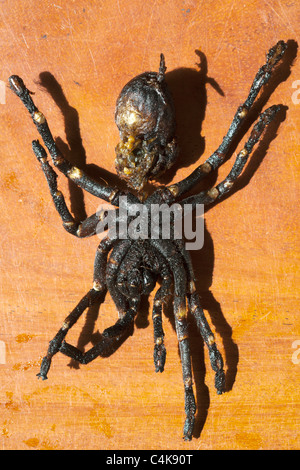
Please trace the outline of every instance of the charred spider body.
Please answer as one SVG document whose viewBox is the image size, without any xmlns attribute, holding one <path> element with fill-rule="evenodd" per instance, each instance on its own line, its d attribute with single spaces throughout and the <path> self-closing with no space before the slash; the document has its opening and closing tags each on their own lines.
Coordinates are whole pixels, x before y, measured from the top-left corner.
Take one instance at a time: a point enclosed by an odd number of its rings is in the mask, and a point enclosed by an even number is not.
<svg viewBox="0 0 300 470">
<path fill-rule="evenodd" d="M 127 184 L 135 190 L 140 191 L 148 180 L 162 173 L 171 167 L 177 157 L 178 149 L 175 134 L 175 126 L 174 107 L 172 97 L 168 89 L 164 78 L 165 68 L 164 56 L 162 54 L 158 73 L 146 72 L 134 78 L 123 88 L 117 101 L 115 119 L 117 125 L 119 129 L 121 141 L 116 148 L 116 169 L 119 176 L 126 180 Z"/>
<path fill-rule="evenodd" d="M 56 336 L 51 340 L 48 351 L 42 362 L 39 377 L 46 380 L 53 355 L 60 352 L 83 364 L 89 363 L 126 334 L 132 326 L 143 295 L 148 295 L 159 280 L 160 286 L 155 295 L 152 315 L 154 332 L 154 362 L 156 371 L 163 372 L 166 355 L 162 322 L 162 307 L 170 295 L 173 300 L 174 317 L 182 364 L 186 417 L 183 433 L 184 439 L 189 440 L 192 436 L 196 407 L 193 391 L 187 317 L 187 310 L 195 317 L 199 330 L 208 348 L 211 365 L 215 373 L 215 384 L 218 394 L 225 392 L 225 378 L 222 357 L 217 348 L 213 334 L 202 310 L 199 297 L 195 290 L 194 275 L 190 257 L 182 240 L 173 236 L 168 239 L 137 239 L 130 237 L 121 240 L 117 233 L 113 235 L 109 233 L 99 244 L 95 258 L 93 286 L 64 321 Z M 116 112 L 116 122 L 119 128 L 121 141 L 116 148 L 116 165 L 119 175 L 126 180 L 131 187 L 138 190 L 138 195 L 96 182 L 78 168 L 71 165 L 57 148 L 44 116 L 35 105 L 21 78 L 17 76 L 9 77 L 10 87 L 26 106 L 39 132 L 56 168 L 75 183 L 95 196 L 118 207 L 122 196 L 126 196 L 128 210 L 138 203 L 149 209 L 155 204 L 190 204 L 194 207 L 198 204 L 209 205 L 229 191 L 241 172 L 254 146 L 259 140 L 264 130 L 273 119 L 280 107 L 272 106 L 261 114 L 242 150 L 238 154 L 229 175 L 222 182 L 212 189 L 184 198 L 185 194 L 194 188 L 199 181 L 223 163 L 230 145 L 241 127 L 261 88 L 269 79 L 274 68 L 286 50 L 286 44 L 280 40 L 268 53 L 266 63 L 258 71 L 246 100 L 238 109 L 226 135 L 218 149 L 186 178 L 172 186 L 160 187 L 144 200 L 139 196 L 139 192 L 147 181 L 171 166 L 177 155 L 173 104 L 164 79 L 165 65 L 162 55 L 158 73 L 151 72 L 140 75 L 126 85 L 118 98 Z M 66 335 L 87 307 L 96 302 L 103 301 L 108 289 L 117 307 L 119 318 L 114 325 L 104 330 L 100 342 L 85 353 L 65 341 Z M 46 177 L 55 206 L 67 231 L 78 237 L 86 237 L 96 234 L 98 225 L 104 214 L 96 213 L 80 223 L 75 220 L 69 211 L 62 194 L 57 188 L 57 176 L 47 160 L 46 152 L 38 141 L 33 141 L 32 147 Z M 119 216 L 119 209 L 116 209 L 116 220 Z"/>
</svg>

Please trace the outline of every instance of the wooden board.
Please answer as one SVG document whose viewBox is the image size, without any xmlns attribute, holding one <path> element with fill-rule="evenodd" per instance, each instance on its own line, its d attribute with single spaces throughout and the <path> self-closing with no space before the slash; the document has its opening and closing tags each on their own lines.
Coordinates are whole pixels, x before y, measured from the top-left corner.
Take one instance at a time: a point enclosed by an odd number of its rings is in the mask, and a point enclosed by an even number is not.
<svg viewBox="0 0 300 470">
<path fill-rule="evenodd" d="M 161 51 L 165 54 L 169 80 L 176 102 L 181 153 L 179 162 L 170 173 L 170 179 L 177 181 L 187 175 L 219 145 L 239 104 L 243 102 L 255 74 L 264 61 L 266 51 L 280 39 L 289 40 L 289 52 L 272 85 L 263 96 L 263 105 L 281 103 L 287 108 L 250 161 L 235 191 L 205 214 L 205 246 L 192 255 L 206 313 L 226 360 L 228 393 L 216 396 L 208 355 L 196 331 L 191 331 L 192 358 L 198 412 L 193 441 L 186 443 L 181 438 L 184 419 L 183 390 L 176 335 L 169 318 L 165 319 L 167 358 L 165 373 L 154 373 L 151 316 L 139 315 L 133 335 L 110 357 L 97 360 L 86 366 L 68 367 L 70 360 L 62 355 L 56 355 L 47 381 L 38 381 L 36 377 L 41 359 L 64 318 L 91 286 L 97 237 L 80 241 L 64 231 L 52 204 L 47 185 L 31 150 L 31 141 L 37 138 L 37 133 L 26 111 L 9 89 L 2 86 L 0 110 L 1 185 L 0 378 L 0 445 L 2 449 L 294 449 L 299 448 L 299 375 L 300 371 L 299 290 L 299 186 L 300 72 L 297 57 L 300 17 L 299 3 L 292 0 L 238 2 L 234 1 L 158 0 L 154 2 L 115 0 L 65 1 L 47 2 L 4 0 L 0 2 L 0 30 L 1 84 L 12 74 L 21 75 L 47 118 L 55 137 L 59 138 L 68 158 L 75 164 L 112 183 L 117 182 L 114 173 L 114 148 L 119 139 L 114 117 L 115 101 L 122 87 L 132 77 L 146 70 L 157 70 Z M 81 347 L 88 348 L 97 335 L 118 317 L 109 295 L 99 312 L 90 309 L 67 338 L 76 345 L 79 336 Z M 101 202 L 77 190 L 60 177 L 59 184 L 79 219 L 96 211 Z M 210 182 L 221 181 L 231 167 L 236 151 Z M 198 69 L 199 57 L 194 50 L 202 51 L 202 69 Z"/>
</svg>

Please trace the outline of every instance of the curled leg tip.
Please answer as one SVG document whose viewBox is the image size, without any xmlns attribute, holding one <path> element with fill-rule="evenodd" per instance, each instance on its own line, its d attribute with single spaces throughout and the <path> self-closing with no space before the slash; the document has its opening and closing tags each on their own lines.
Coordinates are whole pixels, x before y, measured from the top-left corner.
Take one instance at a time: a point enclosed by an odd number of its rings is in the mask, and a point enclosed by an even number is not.
<svg viewBox="0 0 300 470">
<path fill-rule="evenodd" d="M 33 114 L 35 113 L 37 114 L 39 119 L 39 113 L 30 95 L 34 94 L 28 90 L 23 81 L 20 77 L 16 75 L 11 75 L 8 80 L 10 88 L 20 99 L 23 103 L 29 112 L 32 116 L 33 118 Z"/>
<path fill-rule="evenodd" d="M 225 393 L 225 374 L 223 370 L 221 370 L 217 372 L 215 376 L 215 385 L 217 392 L 218 395 Z"/>
<path fill-rule="evenodd" d="M 194 425 L 194 420 L 195 422 L 194 416 L 191 418 L 187 418 L 185 422 L 183 433 L 183 440 L 186 441 L 190 441 L 192 440 L 192 436 Z"/>
<path fill-rule="evenodd" d="M 281 40 L 279 41 L 278 41 L 275 47 L 275 53 L 279 56 L 281 57 L 287 49 L 288 45 L 285 41 Z"/>
<path fill-rule="evenodd" d="M 16 75 L 11 75 L 13 76 L 9 77 L 9 83 L 11 90 L 18 96 L 20 96 L 27 91 L 26 87 L 23 81 L 20 77 Z"/>
<path fill-rule="evenodd" d="M 267 64 L 271 67 L 272 67 L 277 64 L 277 63 L 281 58 L 285 52 L 287 48 L 287 43 L 282 40 L 279 40 L 276 45 L 271 48 L 267 55 Z"/>
<path fill-rule="evenodd" d="M 46 356 L 45 356 L 42 361 L 40 369 L 40 371 L 37 375 L 37 377 L 43 379 L 41 380 L 45 380 L 48 378 L 47 375 L 48 372 L 50 368 L 51 363 L 51 359 Z"/>
<path fill-rule="evenodd" d="M 34 140 L 33 142 L 32 140 L 32 147 L 33 151 L 35 154 L 38 160 L 40 160 L 44 158 L 47 158 L 47 155 L 45 150 L 41 145 L 38 140 Z"/>
<path fill-rule="evenodd" d="M 46 375 L 42 373 L 37 373 L 39 374 L 36 374 L 39 380 L 41 378 L 43 380 L 47 380 L 48 379 L 47 375 Z"/>
<path fill-rule="evenodd" d="M 273 105 L 265 110 L 261 115 L 261 120 L 264 121 L 265 124 L 269 124 L 270 121 L 274 118 L 276 114 L 280 111 L 281 107 L 280 105 Z"/>
</svg>

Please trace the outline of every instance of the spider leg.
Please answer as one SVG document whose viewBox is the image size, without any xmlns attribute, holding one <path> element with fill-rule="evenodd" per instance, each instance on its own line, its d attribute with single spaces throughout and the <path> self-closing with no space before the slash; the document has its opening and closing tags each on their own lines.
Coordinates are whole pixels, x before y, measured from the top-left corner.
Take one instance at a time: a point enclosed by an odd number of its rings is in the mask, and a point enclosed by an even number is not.
<svg viewBox="0 0 300 470">
<path fill-rule="evenodd" d="M 106 280 L 108 289 L 115 304 L 117 308 L 118 312 L 120 318 L 124 316 L 128 311 L 128 304 L 127 300 L 124 295 L 122 295 L 117 285 L 117 277 L 121 264 L 129 249 L 133 242 L 129 239 L 119 240 L 119 241 L 114 248 L 108 261 L 106 272 Z"/>
<path fill-rule="evenodd" d="M 84 310 L 100 299 L 103 303 L 106 292 L 106 286 L 103 281 L 105 278 L 105 273 L 107 261 L 107 255 L 116 241 L 115 239 L 107 237 L 100 241 L 97 251 L 94 266 L 93 287 L 80 301 L 70 314 L 64 320 L 63 325 L 55 336 L 50 342 L 48 350 L 46 355 L 42 361 L 40 372 L 38 376 L 44 380 L 47 379 L 47 374 L 50 368 L 52 357 L 59 351 L 63 341 L 70 328 L 75 324 L 82 314 Z"/>
<path fill-rule="evenodd" d="M 170 294 L 171 287 L 172 283 L 172 279 L 170 271 L 165 263 L 161 268 L 161 272 L 162 282 L 161 287 L 157 291 L 154 298 L 152 314 L 153 325 L 154 335 L 154 352 L 153 354 L 155 369 L 156 372 L 163 372 L 166 358 L 166 349 L 164 343 L 164 333 L 162 323 L 162 310 L 163 304 L 167 302 L 167 298 Z"/>
<path fill-rule="evenodd" d="M 84 353 L 77 348 L 64 341 L 61 344 L 59 351 L 71 358 L 83 364 L 87 364 L 103 353 L 131 327 L 135 318 L 140 301 L 140 296 L 128 300 L 118 289 L 116 281 L 117 275 L 123 260 L 132 244 L 132 240 L 113 240 L 109 241 L 104 239 L 101 250 L 98 249 L 97 256 L 101 257 L 103 253 L 109 251 L 113 244 L 115 244 L 110 257 L 105 267 L 102 257 L 102 264 L 96 261 L 95 275 L 94 287 L 95 283 L 100 290 L 102 288 L 101 281 L 98 286 L 98 278 L 103 279 L 104 272 L 106 271 L 106 284 L 118 310 L 119 318 L 113 326 L 107 328 L 103 331 L 101 340 L 89 350 Z"/>
<path fill-rule="evenodd" d="M 119 241 L 116 235 L 115 238 L 106 237 L 100 244 L 97 251 L 94 270 L 94 288 L 103 289 L 102 279 L 105 279 L 105 283 L 118 310 L 119 315 L 119 319 L 113 326 L 106 329 L 101 336 L 111 338 L 120 334 L 131 325 L 137 310 L 140 301 L 140 297 L 132 298 L 128 301 L 116 287 L 116 277 L 122 261 L 126 255 L 132 242 L 128 240 Z M 107 263 L 107 253 L 113 248 L 110 258 Z"/>
<path fill-rule="evenodd" d="M 192 293 L 195 291 L 195 279 L 194 272 L 192 264 L 192 261 L 189 252 L 186 250 L 184 241 L 181 239 L 175 239 L 174 242 L 175 246 L 176 246 L 178 251 L 181 255 L 184 261 L 187 270 L 188 276 L 188 280 L 189 284 L 188 289 L 189 287 L 189 292 Z"/>
<path fill-rule="evenodd" d="M 103 286 L 107 287 L 105 279 L 106 278 L 107 258 L 108 254 L 116 243 L 118 242 L 117 236 L 112 237 L 108 234 L 105 238 L 102 239 L 97 248 L 94 264 L 93 286 L 95 290 L 102 290 Z"/>
<path fill-rule="evenodd" d="M 223 162 L 233 141 L 241 127 L 260 90 L 269 80 L 276 65 L 282 57 L 288 45 L 283 41 L 279 41 L 276 45 L 269 50 L 266 63 L 260 68 L 255 77 L 246 100 L 238 109 L 230 126 L 221 144 L 215 152 L 202 164 L 195 169 L 188 177 L 177 183 L 166 188 L 168 189 L 174 197 L 178 197 L 190 190 L 204 177 L 213 170 L 217 169 Z"/>
<path fill-rule="evenodd" d="M 254 126 L 248 139 L 244 147 L 239 153 L 230 172 L 226 178 L 214 188 L 202 192 L 197 195 L 189 197 L 181 201 L 180 204 L 191 204 L 194 206 L 197 204 L 209 204 L 222 197 L 225 193 L 229 191 L 235 181 L 241 173 L 248 158 L 253 149 L 254 145 L 258 142 L 265 128 L 274 118 L 280 107 L 275 105 L 269 108 L 261 114 L 259 120 Z M 223 360 L 221 355 L 216 346 L 214 337 L 208 324 L 201 306 L 199 297 L 195 292 L 191 291 L 187 296 L 190 309 L 195 318 L 201 334 L 208 348 L 210 357 L 211 365 L 216 374 L 215 379 L 215 384 L 218 394 L 223 393 L 225 389 L 225 377 L 223 367 Z M 187 260 L 188 253 L 184 254 L 184 248 L 182 248 L 183 258 Z M 191 266 L 188 270 L 192 276 Z"/>
<path fill-rule="evenodd" d="M 192 383 L 192 376 L 190 350 L 188 335 L 188 329 L 186 305 L 186 299 L 187 279 L 181 255 L 177 251 L 175 245 L 166 240 L 152 240 L 151 242 L 157 250 L 158 250 L 168 263 L 172 272 L 174 281 L 174 308 L 175 326 L 177 335 L 182 366 L 182 371 L 184 387 L 185 403 L 185 411 L 186 417 L 183 430 L 183 436 L 184 440 L 191 440 L 195 420 L 196 406 Z"/>
<path fill-rule="evenodd" d="M 248 139 L 244 147 L 238 154 L 230 172 L 224 180 L 215 187 L 207 191 L 203 191 L 197 195 L 191 196 L 179 202 L 181 205 L 190 204 L 195 207 L 196 204 L 203 204 L 207 205 L 214 202 L 215 200 L 219 199 L 230 190 L 236 180 L 241 173 L 252 151 L 254 146 L 259 140 L 264 130 L 274 118 L 280 107 L 279 105 L 274 105 L 264 111 L 260 116 L 258 121 L 254 126 Z"/>
<path fill-rule="evenodd" d="M 126 194 L 115 188 L 105 185 L 103 185 L 94 180 L 77 167 L 71 165 L 71 163 L 66 160 L 56 145 L 46 119 L 44 115 L 38 109 L 34 103 L 31 96 L 22 79 L 16 75 L 12 75 L 9 79 L 10 88 L 21 100 L 29 112 L 37 129 L 43 140 L 45 145 L 49 152 L 54 164 L 65 176 L 69 178 L 78 185 L 95 196 L 100 198 L 117 206 L 119 202 L 119 197 Z M 135 196 L 129 193 L 127 196 L 129 200 L 136 203 L 140 201 Z"/>
<path fill-rule="evenodd" d="M 176 240 L 175 242 L 185 262 L 189 276 L 189 292 L 187 296 L 190 311 L 196 320 L 197 326 L 202 337 L 208 348 L 211 365 L 216 374 L 215 377 L 215 385 L 218 394 L 222 394 L 225 390 L 225 376 L 223 368 L 223 360 L 215 342 L 214 336 L 204 314 L 201 304 L 199 296 L 196 292 L 194 272 L 189 252 L 185 248 L 183 240 Z"/>
<path fill-rule="evenodd" d="M 40 372 L 36 375 L 44 380 L 48 379 L 47 378 L 47 374 L 49 370 L 51 365 L 52 357 L 59 351 L 63 341 L 66 335 L 69 330 L 76 322 L 82 314 L 84 310 L 93 304 L 100 299 L 103 301 L 105 296 L 105 289 L 97 290 L 91 289 L 80 301 L 70 314 L 66 318 L 63 323 L 63 325 L 53 339 L 50 341 L 48 350 L 46 355 L 43 359 L 41 365 Z"/>
<path fill-rule="evenodd" d="M 57 184 L 57 175 L 47 160 L 47 155 L 45 149 L 40 145 L 39 141 L 32 141 L 32 148 L 37 158 L 40 163 L 48 184 L 55 207 L 62 220 L 65 230 L 74 235 L 80 238 L 91 236 L 97 233 L 97 229 L 101 220 L 108 215 L 108 211 L 100 211 L 87 218 L 82 222 L 76 221 L 71 214 L 66 204 L 65 199 L 61 191 L 58 191 Z M 115 214 L 114 216 L 117 217 L 118 213 L 114 208 L 111 212 Z"/>
<path fill-rule="evenodd" d="M 186 417 L 183 430 L 183 436 L 184 440 L 191 440 L 192 436 L 192 432 L 194 427 L 196 408 L 195 399 L 192 384 L 192 377 L 191 362 L 190 349 L 188 335 L 188 325 L 186 317 L 180 320 L 175 314 L 175 324 L 179 347 L 182 365 L 182 370 L 184 387 L 185 403 L 185 411 Z"/>
<path fill-rule="evenodd" d="M 153 355 L 155 368 L 155 372 L 163 372 L 166 358 L 166 349 L 164 343 L 164 333 L 162 323 L 162 309 L 161 288 L 156 292 L 153 304 L 152 317 L 153 322 L 154 338 L 154 350 Z"/>
<path fill-rule="evenodd" d="M 87 364 L 103 353 L 130 328 L 136 315 L 140 300 L 140 298 L 132 299 L 128 302 L 120 292 L 110 291 L 110 293 L 118 308 L 119 305 L 119 313 L 120 317 L 114 325 L 105 329 L 102 334 L 101 340 L 89 350 L 84 353 L 74 346 L 63 340 L 58 351 L 83 364 Z M 117 239 L 107 237 L 101 241 L 98 248 L 95 261 L 94 276 L 94 289 L 102 290 L 104 288 L 102 280 L 106 278 L 107 287 L 111 287 L 111 283 L 114 284 L 115 277 L 117 273 L 112 267 L 119 267 L 121 262 L 128 250 L 129 244 L 123 244 Z M 115 244 L 117 249 L 113 250 L 110 260 L 106 263 L 108 253 Z M 122 309 L 120 311 L 120 304 Z"/>
<path fill-rule="evenodd" d="M 94 276 L 94 289 L 103 289 L 102 280 L 106 278 L 106 284 L 109 289 L 114 288 L 110 293 L 119 311 L 119 318 L 113 326 L 107 328 L 103 331 L 101 340 L 93 347 L 84 353 L 74 346 L 64 341 L 61 344 L 59 351 L 69 357 L 83 364 L 86 364 L 92 361 L 97 357 L 104 354 L 106 350 L 126 332 L 132 324 L 137 313 L 137 309 L 141 298 L 132 299 L 128 302 L 115 286 L 116 277 L 121 263 L 125 256 L 131 243 L 129 240 L 123 240 L 128 243 L 122 243 L 120 240 L 107 237 L 101 241 L 98 248 L 95 261 Z M 108 262 L 106 262 L 108 253 L 114 245 L 116 245 Z"/>
<path fill-rule="evenodd" d="M 103 336 L 109 338 L 117 336 L 123 333 L 124 329 L 131 325 L 137 312 L 137 309 L 140 303 L 142 289 L 138 289 L 134 284 L 132 292 L 134 293 L 131 297 L 125 296 L 118 287 L 117 277 L 120 272 L 125 269 L 130 270 L 130 265 L 134 265 L 139 256 L 136 250 L 129 252 L 134 243 L 132 240 L 119 240 L 116 235 L 116 244 L 107 263 L 106 270 L 106 284 L 113 300 L 118 310 L 119 318 L 115 325 L 106 329 L 103 333 Z M 129 266 L 123 262 L 127 259 L 131 263 Z"/>
<path fill-rule="evenodd" d="M 193 316 L 195 317 L 198 328 L 202 337 L 208 348 L 211 366 L 215 373 L 215 386 L 218 394 L 222 394 L 225 390 L 225 375 L 223 367 L 223 360 L 221 355 L 216 345 L 214 336 L 204 314 L 203 310 L 201 306 L 199 295 L 196 293 L 192 293 L 187 296 L 188 301 L 190 310 Z"/>
<path fill-rule="evenodd" d="M 104 354 L 111 346 L 114 343 L 120 339 L 124 333 L 126 333 L 133 323 L 136 314 L 140 299 L 135 299 L 135 301 L 131 301 L 128 309 L 121 319 L 120 317 L 115 324 L 103 331 L 101 340 L 89 350 L 84 353 L 77 348 L 65 341 L 63 341 L 59 350 L 63 354 L 83 364 L 87 364 L 92 361 L 97 357 Z"/>
</svg>

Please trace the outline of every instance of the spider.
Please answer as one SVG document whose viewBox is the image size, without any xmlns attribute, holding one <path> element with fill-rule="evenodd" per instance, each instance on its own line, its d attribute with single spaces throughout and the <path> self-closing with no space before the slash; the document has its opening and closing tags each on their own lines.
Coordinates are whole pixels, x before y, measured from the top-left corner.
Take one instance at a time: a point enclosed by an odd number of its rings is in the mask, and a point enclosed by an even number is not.
<svg viewBox="0 0 300 470">
<path fill-rule="evenodd" d="M 225 392 L 225 376 L 223 359 L 217 347 L 214 335 L 205 317 L 195 285 L 195 278 L 190 255 L 181 239 L 171 236 L 168 240 L 161 237 L 144 239 L 128 237 L 123 239 L 117 233 L 111 234 L 109 230 L 97 248 L 94 266 L 93 286 L 66 318 L 54 338 L 50 341 L 47 353 L 42 361 L 38 378 L 46 379 L 54 355 L 59 352 L 83 364 L 87 364 L 106 351 L 115 341 L 119 341 L 132 327 L 143 297 L 149 295 L 158 282 L 159 286 L 155 294 L 152 315 L 154 335 L 154 362 L 156 373 L 164 370 L 166 355 L 162 317 L 162 309 L 171 296 L 182 367 L 186 418 L 183 429 L 183 438 L 188 441 L 192 438 L 196 409 L 193 387 L 187 317 L 188 312 L 195 318 L 198 329 L 208 349 L 211 366 L 215 374 L 215 387 L 218 394 Z M 245 120 L 260 90 L 268 81 L 276 65 L 288 46 L 281 40 L 267 53 L 266 62 L 259 70 L 255 77 L 246 100 L 238 109 L 221 144 L 211 156 L 183 180 L 171 185 L 158 187 L 152 194 L 144 196 L 143 188 L 147 181 L 155 178 L 173 164 L 178 154 L 173 102 L 165 81 L 166 66 L 163 54 L 161 54 L 159 72 L 146 72 L 132 79 L 123 89 L 117 101 L 115 120 L 120 132 L 120 141 L 116 148 L 116 170 L 132 189 L 124 191 L 96 181 L 65 159 L 54 140 L 45 117 L 34 104 L 31 94 L 20 77 L 14 75 L 9 78 L 10 88 L 20 98 L 30 114 L 56 168 L 83 189 L 116 207 L 116 219 L 118 219 L 121 197 L 126 197 L 127 209 L 139 203 L 149 210 L 154 204 L 166 204 L 170 207 L 176 201 L 183 207 L 190 203 L 195 208 L 197 204 L 210 205 L 230 190 L 243 169 L 255 144 L 281 107 L 275 104 L 261 113 L 242 150 L 238 153 L 231 170 L 226 178 L 214 187 L 195 195 L 184 197 L 204 178 L 224 162 L 230 146 Z M 98 343 L 84 353 L 64 340 L 68 332 L 87 308 L 96 302 L 103 302 L 108 289 L 118 311 L 118 321 L 104 330 Z M 100 211 L 81 222 L 76 221 L 68 209 L 63 195 L 57 188 L 57 175 L 47 159 L 46 151 L 38 140 L 33 140 L 32 147 L 47 180 L 55 207 L 62 220 L 63 226 L 69 233 L 80 238 L 94 235 L 107 212 Z"/>
</svg>

